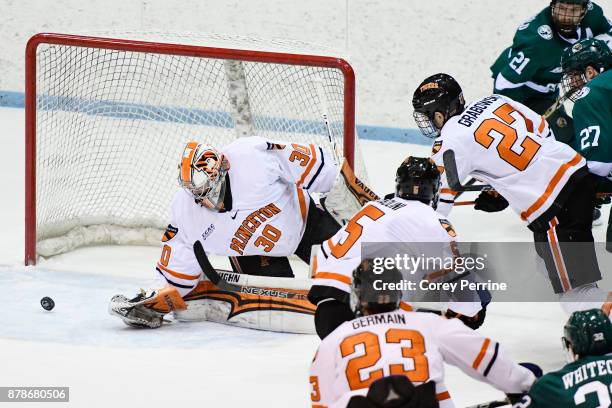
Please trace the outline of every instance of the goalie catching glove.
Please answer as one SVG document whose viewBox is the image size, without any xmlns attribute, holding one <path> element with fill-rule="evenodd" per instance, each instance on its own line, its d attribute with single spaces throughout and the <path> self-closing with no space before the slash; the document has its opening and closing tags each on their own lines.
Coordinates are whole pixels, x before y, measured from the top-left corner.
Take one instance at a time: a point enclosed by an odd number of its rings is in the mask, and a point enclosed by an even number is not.
<svg viewBox="0 0 612 408">
<path fill-rule="evenodd" d="M 173 287 L 167 287 L 157 291 L 153 291 L 148 293 L 142 289 L 140 293 L 133 298 L 129 299 L 122 295 L 115 295 L 111 300 L 109 306 L 109 314 L 119 317 L 128 326 L 143 328 L 159 328 L 164 321 L 163 317 L 168 313 L 174 310 L 182 310 L 186 309 L 186 305 L 182 298 Z"/>
</svg>

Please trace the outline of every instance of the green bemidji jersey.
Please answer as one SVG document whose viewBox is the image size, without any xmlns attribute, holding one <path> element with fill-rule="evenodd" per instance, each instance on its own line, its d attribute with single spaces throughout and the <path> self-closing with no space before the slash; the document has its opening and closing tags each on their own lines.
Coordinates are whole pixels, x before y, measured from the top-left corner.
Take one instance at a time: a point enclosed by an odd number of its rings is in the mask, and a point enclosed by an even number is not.
<svg viewBox="0 0 612 408">
<path fill-rule="evenodd" d="M 575 136 L 571 144 L 573 148 L 587 159 L 591 172 L 608 178 L 608 180 L 601 179 L 598 188 L 598 192 L 612 192 L 612 178 L 610 174 L 612 170 L 612 69 L 599 75 L 590 81 L 580 92 L 573 108 Z"/>
<path fill-rule="evenodd" d="M 542 114 L 553 104 L 557 96 L 557 89 L 562 76 L 560 64 L 562 54 L 565 48 L 582 39 L 590 38 L 611 31 L 611 23 L 605 18 L 602 8 L 591 2 L 587 12 L 578 29 L 579 36 L 578 40 L 566 40 L 557 33 L 553 24 L 550 7 L 545 8 L 539 14 L 520 25 L 514 37 L 512 47 L 503 51 L 491 68 L 495 82 L 494 93 L 504 95 L 524 104 L 538 113 Z"/>
<path fill-rule="evenodd" d="M 536 408 L 548 408 L 573 407 L 588 408 L 609 407 L 612 400 L 612 354 L 601 356 L 588 356 L 568 364 L 559 371 L 549 373 L 540 378 L 532 387 L 528 396 L 524 398 L 521 407 Z"/>
<path fill-rule="evenodd" d="M 576 151 L 580 153 L 589 161 L 612 163 L 612 68 L 591 80 L 586 85 L 579 93 L 573 108 L 575 135 L 572 145 Z"/>
</svg>

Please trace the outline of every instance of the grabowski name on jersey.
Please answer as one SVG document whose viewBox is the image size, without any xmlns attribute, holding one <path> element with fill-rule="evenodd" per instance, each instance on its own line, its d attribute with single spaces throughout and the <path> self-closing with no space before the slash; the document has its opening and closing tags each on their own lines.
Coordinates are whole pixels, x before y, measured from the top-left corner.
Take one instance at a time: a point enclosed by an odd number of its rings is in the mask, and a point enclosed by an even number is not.
<svg viewBox="0 0 612 408">
<path fill-rule="evenodd" d="M 460 124 L 467 127 L 471 127 L 475 120 L 491 105 L 500 98 L 494 95 L 492 96 L 486 97 L 470 106 L 463 114 L 458 122 Z"/>
</svg>

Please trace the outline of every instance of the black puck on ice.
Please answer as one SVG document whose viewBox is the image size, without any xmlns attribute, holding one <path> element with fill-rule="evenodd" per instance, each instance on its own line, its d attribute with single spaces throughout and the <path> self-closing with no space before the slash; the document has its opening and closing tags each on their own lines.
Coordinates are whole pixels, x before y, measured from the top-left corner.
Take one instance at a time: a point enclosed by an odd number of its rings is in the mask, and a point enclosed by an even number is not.
<svg viewBox="0 0 612 408">
<path fill-rule="evenodd" d="M 40 302 L 43 309 L 47 310 L 48 311 L 52 310 L 54 308 L 55 304 L 52 298 L 48 297 L 43 297 Z"/>
</svg>

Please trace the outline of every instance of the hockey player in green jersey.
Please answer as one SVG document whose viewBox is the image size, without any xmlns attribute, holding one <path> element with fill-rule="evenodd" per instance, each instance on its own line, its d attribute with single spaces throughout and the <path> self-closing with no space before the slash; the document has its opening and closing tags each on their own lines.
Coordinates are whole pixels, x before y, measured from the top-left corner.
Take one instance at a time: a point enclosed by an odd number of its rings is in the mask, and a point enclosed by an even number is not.
<svg viewBox="0 0 612 408">
<path fill-rule="evenodd" d="M 562 57 L 562 67 L 563 71 L 562 90 L 570 99 L 574 101 L 573 114 L 575 134 L 571 144 L 577 152 L 581 153 L 587 160 L 590 172 L 609 180 L 601 183 L 599 190 L 603 192 L 612 192 L 612 53 L 606 43 L 597 39 L 581 40 L 565 51 Z M 612 221 L 609 217 L 606 249 L 612 253 Z"/>
<path fill-rule="evenodd" d="M 563 79 L 562 86 L 564 94 L 571 95 L 570 99 L 574 101 L 573 114 L 575 131 L 575 135 L 572 146 L 587 159 L 590 171 L 600 176 L 611 178 L 612 169 L 612 52 L 604 42 L 596 39 L 582 40 L 566 50 L 562 57 Z"/>
<path fill-rule="evenodd" d="M 560 370 L 546 374 L 536 381 L 522 401 L 514 405 L 515 408 L 563 408 L 575 407 L 586 408 L 609 407 L 612 400 L 612 391 L 610 387 L 612 383 L 612 324 L 608 318 L 601 309 L 592 309 L 573 313 L 564 327 L 564 335 L 562 339 L 568 355 L 570 362 Z"/>
<path fill-rule="evenodd" d="M 552 0 L 549 6 L 520 26 L 515 34 L 512 46 L 502 52 L 491 68 L 494 80 L 494 93 L 505 95 L 524 104 L 541 115 L 556 101 L 558 85 L 561 79 L 560 61 L 563 50 L 580 40 L 590 38 L 610 31 L 612 27 L 599 6 L 588 0 Z M 547 119 L 557 140 L 569 143 L 573 136 L 572 120 L 567 114 L 562 107 Z"/>
</svg>

